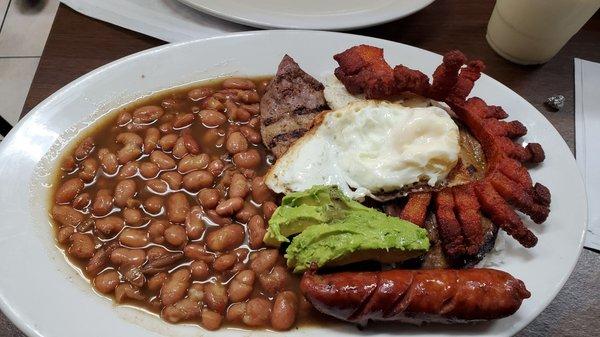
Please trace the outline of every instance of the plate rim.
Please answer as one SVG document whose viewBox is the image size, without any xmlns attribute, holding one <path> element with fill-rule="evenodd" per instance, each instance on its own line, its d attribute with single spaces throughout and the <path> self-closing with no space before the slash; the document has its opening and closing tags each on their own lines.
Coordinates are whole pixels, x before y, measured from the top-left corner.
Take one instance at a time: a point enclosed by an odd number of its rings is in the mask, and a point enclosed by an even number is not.
<svg viewBox="0 0 600 337">
<path fill-rule="evenodd" d="M 176 0 L 191 8 L 212 16 L 228 21 L 257 28 L 268 29 L 283 29 L 306 30 L 323 30 L 344 31 L 365 28 L 387 23 L 399 19 L 409 16 L 431 5 L 435 0 L 424 0 L 423 6 L 418 6 L 400 14 L 396 14 L 392 11 L 381 14 L 376 18 L 368 20 L 358 18 L 356 23 L 348 24 L 337 23 L 335 16 L 330 23 L 315 23 L 301 24 L 303 23 L 290 24 L 278 23 L 277 21 L 271 22 L 245 16 L 228 14 L 227 12 L 203 5 L 199 4 L 194 0 Z"/>
<path fill-rule="evenodd" d="M 79 77 L 62 87 L 31 109 L 13 128 L 0 144 L 0 156 L 5 149 L 8 140 L 12 141 L 13 136 L 22 129 L 24 124 L 31 119 L 40 111 L 67 92 L 92 79 L 99 74 L 111 68 L 130 61 L 145 55 L 163 51 L 163 50 L 191 44 L 202 43 L 213 40 L 242 38 L 263 35 L 280 34 L 284 35 L 289 34 L 341 35 L 378 42 L 396 44 L 417 49 L 421 52 L 440 55 L 425 49 L 394 41 L 348 33 L 305 30 L 260 30 L 231 33 L 221 35 L 175 43 L 170 43 L 137 52 L 113 61 L 97 68 Z M 578 179 L 577 183 L 583 187 L 583 207 L 585 211 L 582 217 L 585 225 L 581 233 L 578 237 L 578 241 L 576 258 L 569 266 L 569 272 L 561 276 L 554 289 L 554 293 L 533 310 L 535 314 L 519 322 L 526 322 L 514 332 L 517 333 L 527 326 L 540 315 L 556 297 L 571 275 L 579 260 L 584 246 L 587 225 L 589 221 L 588 200 L 583 179 L 581 173 L 578 169 L 575 174 Z M 0 288 L 0 309 L 10 321 L 28 336 L 34 336 L 45 337 L 36 328 L 34 323 L 20 318 L 21 312 L 17 312 L 7 300 L 4 289 Z M 494 85 L 508 91 L 525 102 L 545 120 L 549 123 L 552 129 L 561 139 L 561 144 L 573 155 L 569 158 L 576 164 L 575 158 L 567 143 L 554 126 L 545 116 L 526 99 L 504 84 L 487 74 L 482 75 L 492 81 Z"/>
</svg>

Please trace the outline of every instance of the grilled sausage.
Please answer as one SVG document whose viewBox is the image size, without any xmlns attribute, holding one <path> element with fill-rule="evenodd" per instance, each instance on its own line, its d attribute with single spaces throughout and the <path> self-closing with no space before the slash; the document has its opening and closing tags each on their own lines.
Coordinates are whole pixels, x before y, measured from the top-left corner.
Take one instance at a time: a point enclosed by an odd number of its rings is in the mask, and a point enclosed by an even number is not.
<svg viewBox="0 0 600 337">
<path fill-rule="evenodd" d="M 491 269 L 466 269 L 462 270 L 436 269 L 434 270 L 392 270 L 380 272 L 346 272 L 320 276 L 310 272 L 305 273 L 301 282 L 301 290 L 314 307 L 321 312 L 343 320 L 364 324 L 369 320 L 386 320 L 419 323 L 424 322 L 454 322 L 495 319 L 508 316 L 517 311 L 524 299 L 529 298 L 530 294 L 523 282 L 502 271 Z"/>
</svg>

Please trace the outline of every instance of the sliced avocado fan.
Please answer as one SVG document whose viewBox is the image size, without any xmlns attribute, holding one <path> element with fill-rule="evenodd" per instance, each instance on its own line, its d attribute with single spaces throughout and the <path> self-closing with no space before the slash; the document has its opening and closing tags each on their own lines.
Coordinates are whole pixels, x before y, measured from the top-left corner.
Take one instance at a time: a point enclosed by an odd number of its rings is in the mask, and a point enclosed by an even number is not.
<svg viewBox="0 0 600 337">
<path fill-rule="evenodd" d="M 318 267 L 339 265 L 368 260 L 373 260 L 385 263 L 399 262 L 422 255 L 430 248 L 426 230 L 411 223 L 367 207 L 344 196 L 338 188 L 333 186 L 315 186 L 306 191 L 292 193 L 284 197 L 282 204 L 276 211 L 269 222 L 269 228 L 264 241 L 271 245 L 278 245 L 282 242 L 289 242 L 288 236 L 296 234 L 286 252 L 288 267 L 293 268 L 295 273 L 305 271 L 314 263 Z"/>
</svg>

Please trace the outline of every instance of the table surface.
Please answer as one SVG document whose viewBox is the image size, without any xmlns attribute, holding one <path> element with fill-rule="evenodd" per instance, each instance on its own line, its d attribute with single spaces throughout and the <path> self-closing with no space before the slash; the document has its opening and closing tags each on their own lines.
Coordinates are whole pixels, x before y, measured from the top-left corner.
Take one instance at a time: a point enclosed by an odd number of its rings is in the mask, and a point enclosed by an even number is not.
<svg viewBox="0 0 600 337">
<path fill-rule="evenodd" d="M 573 57 L 600 62 L 600 12 L 596 14 L 570 42 L 549 63 L 539 66 L 518 66 L 502 59 L 489 48 L 485 40 L 486 25 L 493 7 L 494 1 L 438 0 L 425 9 L 409 17 L 380 26 L 351 32 L 408 44 L 439 53 L 458 48 L 471 57 L 482 59 L 487 64 L 486 73 L 506 85 L 526 99 L 544 114 L 556 128 L 573 151 L 575 147 Z M 127 55 L 163 44 L 164 42 L 83 16 L 61 4 L 57 14 L 36 74 L 23 110 L 24 115 L 49 95 L 78 77 L 100 66 Z M 600 292 L 597 288 L 600 284 L 600 254 L 584 249 L 576 268 L 564 287 L 549 307 L 517 336 L 589 336 L 598 335 L 600 328 Z M 559 93 L 566 97 L 565 107 L 559 112 L 549 112 L 543 104 L 545 98 Z M 0 312 L 0 336 L 12 337 L 25 336 Z"/>
</svg>

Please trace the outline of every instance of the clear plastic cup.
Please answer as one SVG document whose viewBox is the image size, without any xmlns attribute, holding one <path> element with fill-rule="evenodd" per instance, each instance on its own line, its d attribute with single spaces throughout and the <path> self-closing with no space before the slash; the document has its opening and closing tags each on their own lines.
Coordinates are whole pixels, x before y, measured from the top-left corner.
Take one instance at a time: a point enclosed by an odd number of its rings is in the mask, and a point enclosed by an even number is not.
<svg viewBox="0 0 600 337">
<path fill-rule="evenodd" d="M 497 0 L 488 25 L 486 38 L 490 46 L 501 56 L 513 62 L 520 64 L 539 64 L 550 61 L 566 43 L 594 14 L 600 7 L 600 0 Z"/>
</svg>

